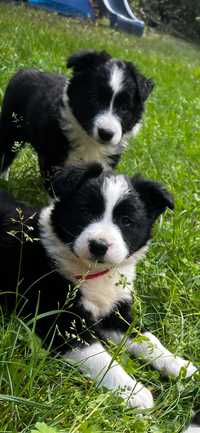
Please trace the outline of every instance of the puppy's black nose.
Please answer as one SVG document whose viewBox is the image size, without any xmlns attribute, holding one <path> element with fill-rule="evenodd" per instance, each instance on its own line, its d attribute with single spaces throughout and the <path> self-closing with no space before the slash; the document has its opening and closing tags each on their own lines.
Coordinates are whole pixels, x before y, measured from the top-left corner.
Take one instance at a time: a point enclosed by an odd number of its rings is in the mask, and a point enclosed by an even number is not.
<svg viewBox="0 0 200 433">
<path fill-rule="evenodd" d="M 96 258 L 103 258 L 106 253 L 108 249 L 108 245 L 105 240 L 104 240 L 98 239 L 100 240 L 90 240 L 89 243 L 89 250 L 92 255 Z"/>
<path fill-rule="evenodd" d="M 106 142 L 110 141 L 112 138 L 114 134 L 113 133 L 111 130 L 108 130 L 101 128 L 98 129 L 98 134 L 101 140 L 105 141 Z"/>
</svg>

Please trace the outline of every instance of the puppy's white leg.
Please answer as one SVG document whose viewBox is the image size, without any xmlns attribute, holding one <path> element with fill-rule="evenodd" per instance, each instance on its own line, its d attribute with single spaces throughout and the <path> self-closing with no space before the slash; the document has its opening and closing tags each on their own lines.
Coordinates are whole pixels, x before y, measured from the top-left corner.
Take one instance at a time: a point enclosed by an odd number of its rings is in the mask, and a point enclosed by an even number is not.
<svg viewBox="0 0 200 433">
<path fill-rule="evenodd" d="M 117 391 L 121 397 L 127 401 L 128 406 L 144 409 L 153 407 L 153 398 L 151 392 L 140 383 L 128 375 L 125 371 L 117 362 L 113 360 L 109 353 L 105 349 L 101 343 L 98 342 L 83 348 L 77 348 L 72 351 L 68 351 L 64 356 L 69 362 L 77 364 L 80 369 L 84 374 L 89 375 L 93 380 L 94 378 L 98 386 L 103 386 L 111 390 Z"/>
<path fill-rule="evenodd" d="M 179 374 L 182 367 L 186 368 L 186 377 L 190 377 L 197 369 L 192 363 L 180 357 L 176 356 L 166 349 L 161 343 L 154 335 L 149 332 L 146 332 L 143 334 L 144 338 L 141 342 L 136 343 L 128 338 L 126 342 L 126 346 L 129 352 L 134 354 L 137 357 L 139 357 L 148 362 L 156 369 L 160 371 L 165 375 L 169 376 L 170 375 L 177 377 Z"/>
</svg>

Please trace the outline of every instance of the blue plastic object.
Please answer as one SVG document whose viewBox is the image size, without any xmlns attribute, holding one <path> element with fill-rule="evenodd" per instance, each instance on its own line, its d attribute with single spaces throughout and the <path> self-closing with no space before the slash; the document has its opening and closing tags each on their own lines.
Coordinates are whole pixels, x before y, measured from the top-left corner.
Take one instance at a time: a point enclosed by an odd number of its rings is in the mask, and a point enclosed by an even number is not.
<svg viewBox="0 0 200 433">
<path fill-rule="evenodd" d="M 144 22 L 136 18 L 131 9 L 129 5 L 127 0 L 97 0 L 98 5 L 103 14 L 105 14 L 110 20 L 111 26 L 112 26 L 126 32 L 135 34 L 142 37 L 144 30 Z"/>
<path fill-rule="evenodd" d="M 91 4 L 90 4 L 89 0 L 27 0 L 30 5 L 41 7 L 46 9 L 50 11 L 52 11 L 68 16 L 76 17 L 78 16 L 84 18 L 94 18 L 94 15 Z"/>
</svg>

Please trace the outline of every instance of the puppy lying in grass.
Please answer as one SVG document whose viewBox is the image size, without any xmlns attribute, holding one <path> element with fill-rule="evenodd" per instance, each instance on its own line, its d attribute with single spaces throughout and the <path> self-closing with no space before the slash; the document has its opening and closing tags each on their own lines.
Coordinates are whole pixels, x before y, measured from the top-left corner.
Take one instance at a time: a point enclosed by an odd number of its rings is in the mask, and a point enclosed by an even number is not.
<svg viewBox="0 0 200 433">
<path fill-rule="evenodd" d="M 173 209 L 173 198 L 159 183 L 137 176 L 129 177 L 102 170 L 102 166 L 96 162 L 58 170 L 53 186 L 56 198 L 52 204 L 40 209 L 28 207 L 17 201 L 2 189 L 0 193 L 0 245 L 1 265 L 0 269 L 1 289 L 1 306 L 8 311 L 14 311 L 30 324 L 34 321 L 36 333 L 41 337 L 43 344 L 53 352 L 62 355 L 66 360 L 77 364 L 81 370 L 95 380 L 98 385 L 118 392 L 127 402 L 129 406 L 143 409 L 153 407 L 153 396 L 147 388 L 126 372 L 107 350 L 104 343 L 108 340 L 120 345 L 124 345 L 129 353 L 141 358 L 166 375 L 178 376 L 181 368 L 185 368 L 187 378 L 197 370 L 191 363 L 170 353 L 152 333 L 144 331 L 141 338 L 134 340 L 135 335 L 131 328 L 131 308 L 133 301 L 133 283 L 136 271 L 136 264 L 145 254 L 148 248 L 153 225 L 158 217 L 168 208 Z"/>
</svg>

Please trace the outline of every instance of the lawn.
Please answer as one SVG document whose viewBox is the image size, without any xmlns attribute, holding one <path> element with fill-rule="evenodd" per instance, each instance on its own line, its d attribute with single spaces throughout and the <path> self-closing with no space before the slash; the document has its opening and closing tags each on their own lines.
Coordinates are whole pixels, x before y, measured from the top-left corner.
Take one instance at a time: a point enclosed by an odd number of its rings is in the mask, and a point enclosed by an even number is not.
<svg viewBox="0 0 200 433">
<path fill-rule="evenodd" d="M 65 72 L 66 58 L 73 52 L 81 48 L 105 49 L 113 55 L 136 63 L 143 73 L 155 80 L 156 86 L 147 104 L 143 127 L 137 138 L 130 145 L 118 169 L 129 174 L 138 172 L 163 182 L 174 194 L 176 205 L 174 213 L 169 212 L 157 223 L 154 233 L 154 239 L 147 257 L 138 269 L 137 296 L 132 320 L 138 320 L 157 335 L 168 348 L 200 365 L 200 181 L 199 172 L 200 150 L 200 50 L 192 44 L 166 36 L 148 33 L 141 39 L 115 32 L 109 29 L 106 22 L 96 25 L 66 19 L 21 6 L 7 5 L 0 3 L 0 102 L 9 78 L 19 67 L 36 67 L 42 70 Z M 136 410 L 128 409 L 120 398 L 106 391 L 98 391 L 90 380 L 82 376 L 77 369 L 68 366 L 60 359 L 54 359 L 42 349 L 32 329 L 15 317 L 9 322 L 1 314 L 0 337 L 0 432 L 30 433 L 36 422 L 44 422 L 61 432 L 70 433 L 95 433 L 100 432 L 115 433 L 180 433 L 185 423 L 189 420 L 193 406 L 200 407 L 200 375 L 190 380 L 184 378 L 184 374 L 178 380 L 164 379 L 153 369 L 129 357 L 123 348 L 118 356 L 127 371 L 148 386 L 153 392 L 156 402 L 155 408 L 139 419 Z M 31 203 L 47 203 L 47 196 L 43 189 L 36 157 L 28 147 L 13 164 L 8 183 L 1 181 L 1 186 L 6 187 L 18 197 Z"/>
</svg>

